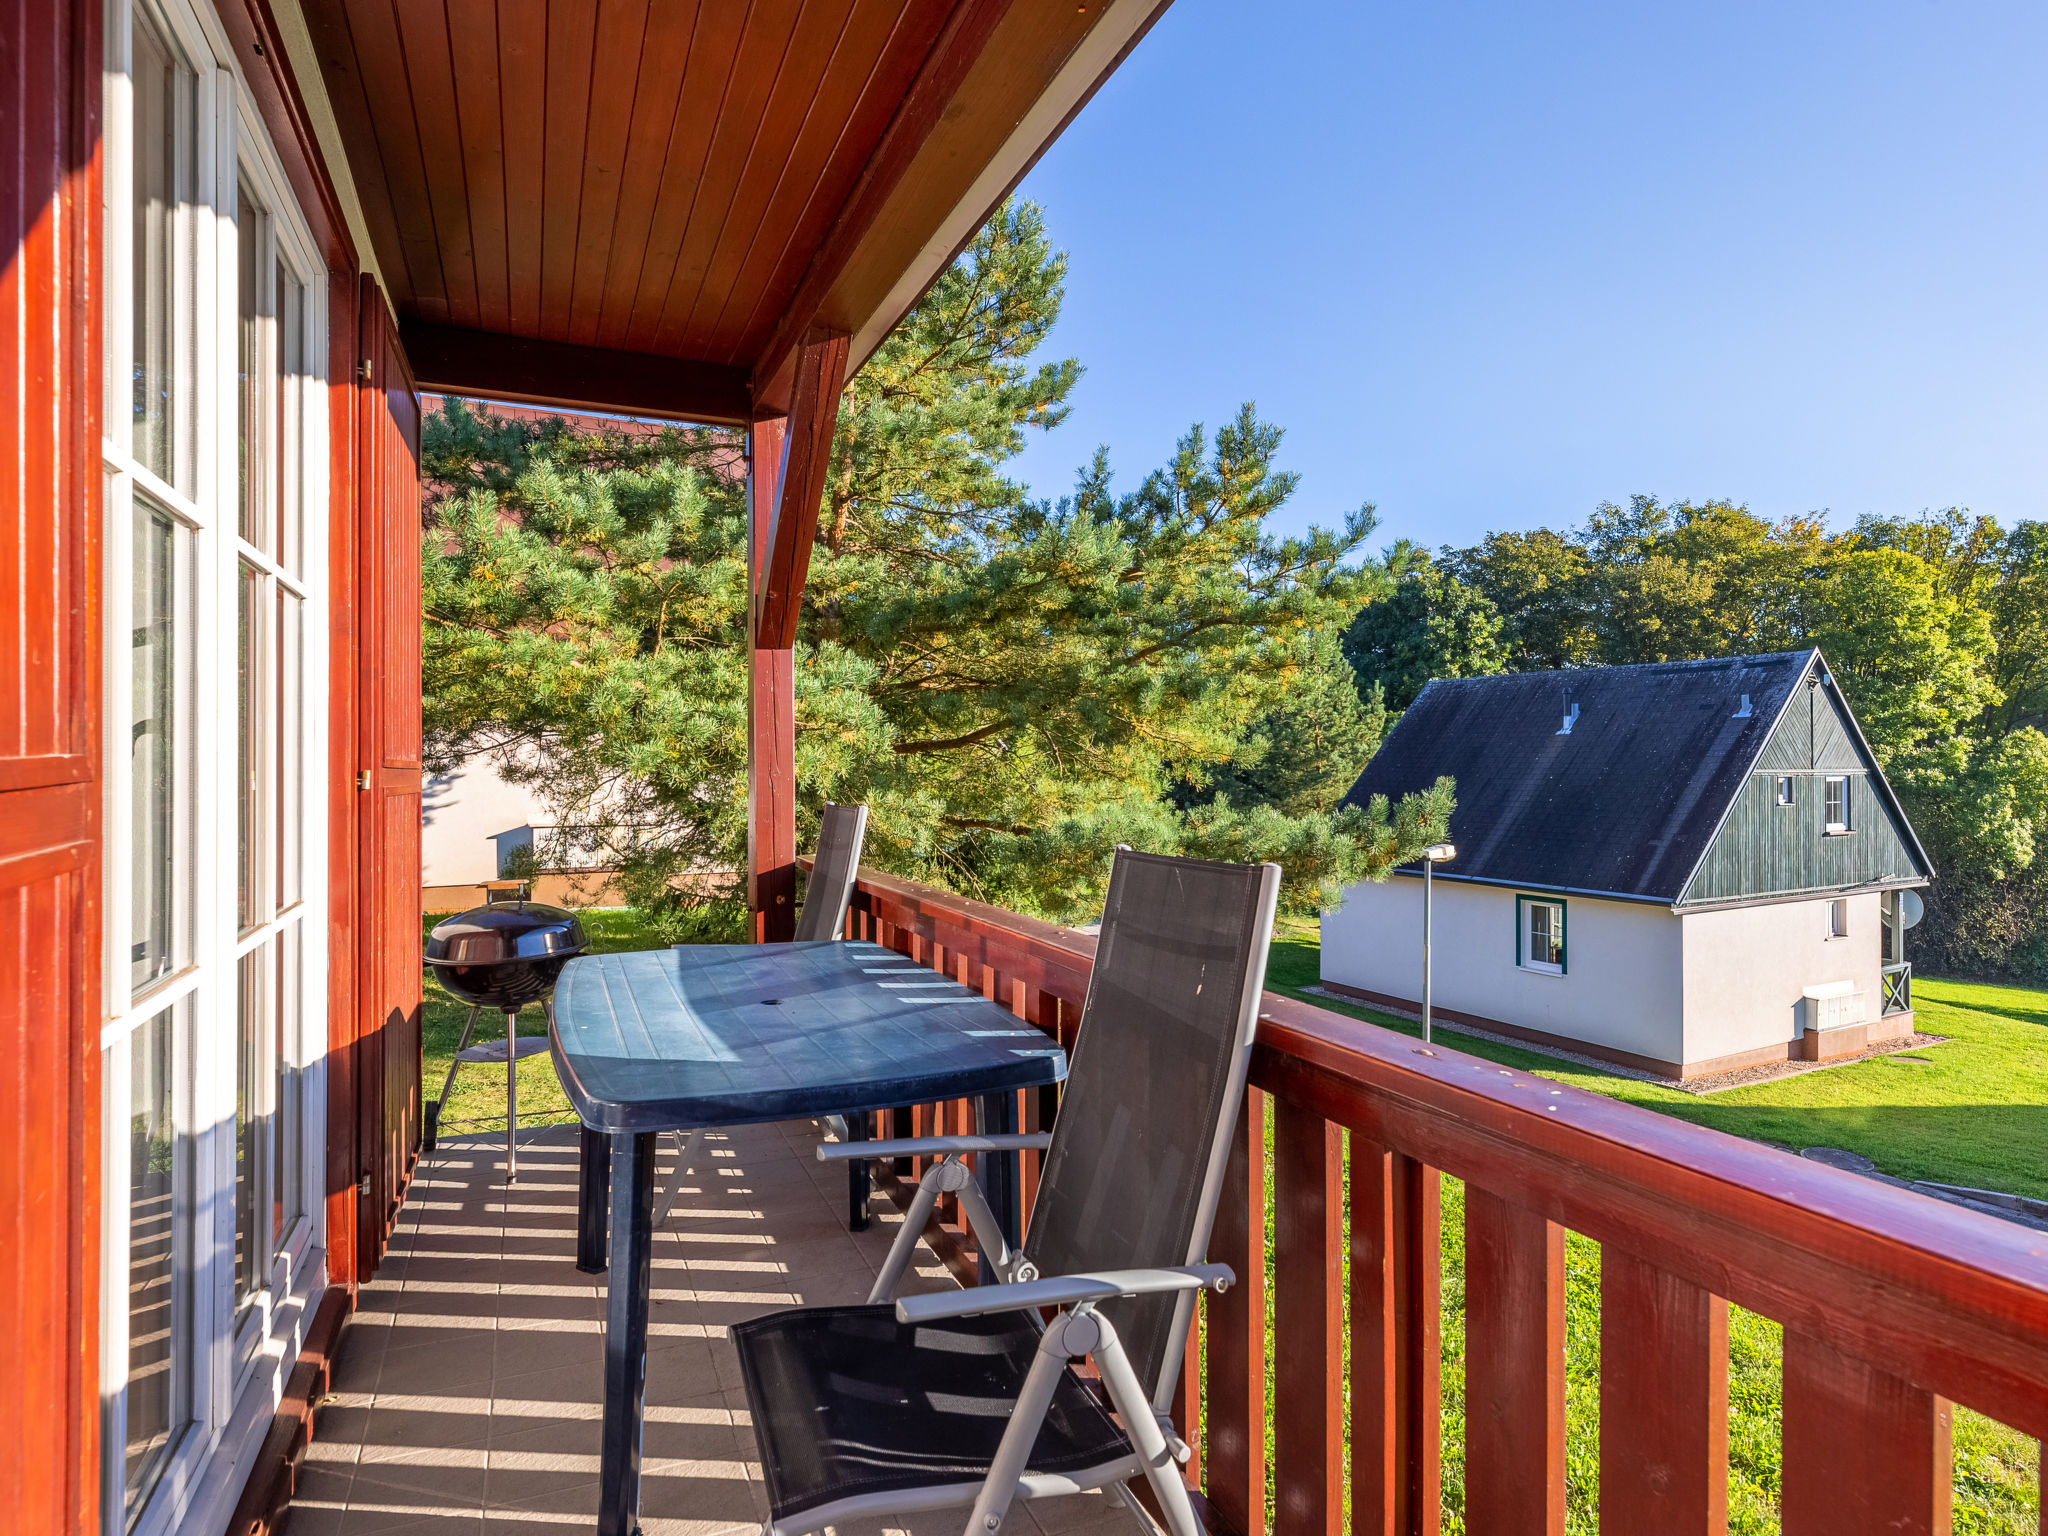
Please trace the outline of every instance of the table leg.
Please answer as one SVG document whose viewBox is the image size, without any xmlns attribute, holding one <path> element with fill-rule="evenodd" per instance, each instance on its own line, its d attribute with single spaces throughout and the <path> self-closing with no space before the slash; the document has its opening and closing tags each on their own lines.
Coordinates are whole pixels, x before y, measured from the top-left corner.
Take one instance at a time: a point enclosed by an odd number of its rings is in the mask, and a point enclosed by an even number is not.
<svg viewBox="0 0 2048 1536">
<path fill-rule="evenodd" d="M 609 1218 L 610 1151 L 609 1138 L 603 1133 L 580 1125 L 576 1269 L 591 1274 L 604 1273 L 606 1266 L 606 1230 Z"/>
<path fill-rule="evenodd" d="M 1019 1243 L 1021 1232 L 1021 1185 L 1019 1153 L 983 1153 L 976 1155 L 978 1182 L 1001 1226 L 1006 1242 L 1014 1252 Z M 1017 1128 L 1016 1095 L 1014 1091 L 985 1095 L 979 1100 L 977 1117 L 981 1135 L 1013 1134 Z M 997 1283 L 998 1279 L 985 1253 L 979 1258 L 979 1281 L 983 1285 Z"/>
<path fill-rule="evenodd" d="M 870 1225 L 869 1211 L 870 1165 L 867 1159 L 851 1159 L 848 1163 L 848 1225 L 851 1232 L 866 1231 Z M 870 1111 L 858 1111 L 845 1115 L 849 1141 L 870 1140 Z"/>
<path fill-rule="evenodd" d="M 602 1431 L 598 1523 L 598 1536 L 631 1536 L 637 1527 L 652 1240 L 652 1208 L 657 1136 L 653 1133 L 625 1133 L 612 1136 L 611 1267 L 607 1298 L 604 1407 Z"/>
</svg>

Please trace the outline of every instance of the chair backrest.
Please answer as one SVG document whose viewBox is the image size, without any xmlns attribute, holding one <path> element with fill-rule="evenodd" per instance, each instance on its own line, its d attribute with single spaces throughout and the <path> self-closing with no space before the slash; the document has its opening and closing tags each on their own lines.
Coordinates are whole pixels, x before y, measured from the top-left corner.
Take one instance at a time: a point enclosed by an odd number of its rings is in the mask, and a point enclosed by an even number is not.
<svg viewBox="0 0 2048 1536">
<path fill-rule="evenodd" d="M 1281 874 L 1278 866 L 1227 864 L 1118 851 L 1114 866 L 1094 965 L 1051 1146 L 1048 1150 L 1024 1247 L 1030 1261 L 1047 1277 L 1098 1270 L 1179 1265 L 1204 1261 L 1246 1077 Z M 1156 1407 L 1165 1408 L 1176 1379 L 1195 1297 L 1185 1293 L 1131 1298 L 1104 1305 Z"/>
<path fill-rule="evenodd" d="M 843 939 L 845 922 L 858 872 L 867 816 L 866 805 L 843 806 L 825 802 L 818 846 L 795 932 L 796 941 Z"/>
</svg>

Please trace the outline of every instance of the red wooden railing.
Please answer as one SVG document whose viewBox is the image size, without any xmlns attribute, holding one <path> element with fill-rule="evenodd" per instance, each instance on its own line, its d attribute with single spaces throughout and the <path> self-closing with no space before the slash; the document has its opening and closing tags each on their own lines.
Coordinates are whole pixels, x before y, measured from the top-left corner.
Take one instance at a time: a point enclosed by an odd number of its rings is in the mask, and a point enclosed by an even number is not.
<svg viewBox="0 0 2048 1536">
<path fill-rule="evenodd" d="M 1727 1521 L 1727 1306 L 1732 1302 L 1784 1325 L 1782 1527 L 1787 1536 L 1949 1531 L 1951 1402 L 1968 1405 L 2034 1437 L 2048 1433 L 2048 1236 L 1633 1106 L 1530 1076 L 1269 993 L 1211 1257 L 1234 1266 L 1241 1283 L 1208 1305 L 1206 1371 L 1192 1341 L 1179 1420 L 1203 1425 L 1189 1481 L 1205 1493 L 1212 1529 L 1262 1536 L 1267 1526 L 1267 1371 L 1277 1373 L 1270 1436 L 1276 1536 L 1338 1536 L 1349 1510 L 1354 1532 L 1411 1536 L 1439 1530 L 1439 1177 L 1465 1180 L 1465 1529 L 1474 1533 L 1562 1533 L 1565 1522 L 1564 1230 L 1601 1242 L 1599 1496 L 1601 1530 L 1622 1535 L 1724 1532 Z M 848 928 L 957 978 L 1070 1044 L 1094 950 L 1091 938 L 906 881 L 864 874 Z M 971 1238 L 943 1211 L 932 1230 L 951 1264 L 971 1277 Z M 915 1110 L 918 1128 L 965 1124 L 965 1104 Z M 1269 1172 L 1274 1342 L 1266 1348 Z M 1344 1408 L 1346 1270 L 1349 1274 L 1349 1419 Z M 1026 1123 L 1044 1123 L 1050 1103 L 1025 1105 Z"/>
</svg>

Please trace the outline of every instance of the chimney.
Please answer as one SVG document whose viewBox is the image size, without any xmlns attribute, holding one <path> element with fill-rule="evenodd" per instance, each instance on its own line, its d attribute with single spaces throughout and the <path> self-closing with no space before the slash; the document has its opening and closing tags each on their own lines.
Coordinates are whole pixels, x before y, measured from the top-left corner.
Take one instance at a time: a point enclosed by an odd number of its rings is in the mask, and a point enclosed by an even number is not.
<svg viewBox="0 0 2048 1536">
<path fill-rule="evenodd" d="M 1578 703 L 1569 701 L 1568 696 L 1565 711 L 1563 715 L 1561 729 L 1555 734 L 1562 735 L 1570 735 L 1580 713 L 1580 707 Z"/>
</svg>

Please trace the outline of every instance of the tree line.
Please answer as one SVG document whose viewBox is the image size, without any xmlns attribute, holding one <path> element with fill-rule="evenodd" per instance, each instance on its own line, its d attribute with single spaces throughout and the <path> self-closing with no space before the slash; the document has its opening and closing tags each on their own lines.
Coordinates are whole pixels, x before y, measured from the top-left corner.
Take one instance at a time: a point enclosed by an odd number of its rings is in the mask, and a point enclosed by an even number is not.
<svg viewBox="0 0 2048 1536">
<path fill-rule="evenodd" d="M 1911 953 L 1932 970 L 2041 979 L 2048 968 L 2048 772 L 2048 524 L 2026 520 L 2009 529 L 1956 507 L 1911 518 L 1866 516 L 1837 534 L 1818 515 L 1769 521 L 1730 501 L 1668 504 L 1637 495 L 1627 505 L 1601 504 L 1580 528 L 1495 532 L 1470 548 L 1393 546 L 1379 562 L 1393 590 L 1355 616 L 1342 642 L 1364 689 L 1379 689 L 1389 709 L 1402 709 L 1430 677 L 1704 658 L 1821 647 L 1938 870 Z"/>
</svg>

